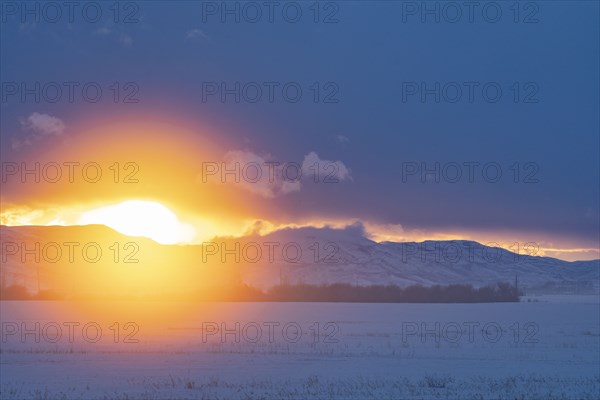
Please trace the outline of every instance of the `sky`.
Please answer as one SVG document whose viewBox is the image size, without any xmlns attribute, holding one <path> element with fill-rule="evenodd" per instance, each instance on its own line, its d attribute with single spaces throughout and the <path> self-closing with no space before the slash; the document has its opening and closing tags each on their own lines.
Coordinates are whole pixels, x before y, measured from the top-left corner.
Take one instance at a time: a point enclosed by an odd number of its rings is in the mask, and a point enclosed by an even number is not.
<svg viewBox="0 0 600 400">
<path fill-rule="evenodd" d="M 2 98 L 0 132 L 2 166 L 1 217 L 4 224 L 78 223 L 91 210 L 127 200 L 146 199 L 167 205 L 184 223 L 197 226 L 197 241 L 214 235 L 235 235 L 255 228 L 265 232 L 283 226 L 344 226 L 358 221 L 373 240 L 411 240 L 465 238 L 482 242 L 539 243 L 545 254 L 569 260 L 600 258 L 599 5 L 595 1 L 479 2 L 472 9 L 459 2 L 216 2 L 180 1 L 80 2 L 71 10 L 60 2 L 0 2 Z M 69 183 L 65 163 L 94 163 L 92 172 L 102 169 L 102 180 L 83 179 L 78 169 Z M 48 176 L 21 175 L 22 167 L 34 168 L 37 161 L 50 175 L 58 162 L 62 176 L 56 183 Z M 235 164 L 248 167 L 240 177 L 220 173 Z M 261 166 L 261 178 L 254 180 L 256 164 Z"/>
</svg>

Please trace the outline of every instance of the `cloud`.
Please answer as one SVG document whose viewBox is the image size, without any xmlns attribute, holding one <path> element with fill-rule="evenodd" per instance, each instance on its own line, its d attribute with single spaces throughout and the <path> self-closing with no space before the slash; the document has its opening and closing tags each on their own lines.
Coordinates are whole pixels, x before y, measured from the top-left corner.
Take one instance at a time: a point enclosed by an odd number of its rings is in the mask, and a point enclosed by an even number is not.
<svg viewBox="0 0 600 400">
<path fill-rule="evenodd" d="M 26 118 L 20 121 L 23 133 L 13 137 L 12 146 L 13 149 L 19 149 L 25 146 L 28 146 L 43 139 L 42 138 L 56 136 L 54 137 L 64 136 L 66 129 L 66 125 L 60 118 L 54 117 L 48 114 L 42 114 L 35 111 Z"/>
<path fill-rule="evenodd" d="M 340 161 L 333 161 L 320 159 L 318 155 L 314 152 L 312 152 L 305 156 L 302 165 L 303 175 L 314 177 L 316 182 L 332 183 L 336 183 L 340 181 L 352 180 L 350 170 Z"/>
<path fill-rule="evenodd" d="M 107 35 L 111 34 L 112 30 L 108 27 L 101 27 L 94 31 L 94 33 L 101 35 Z"/>
<path fill-rule="evenodd" d="M 34 209 L 28 206 L 20 205 L 10 202 L 0 201 L 2 204 L 2 209 L 0 213 L 0 225 L 12 226 L 33 225 L 72 225 L 75 221 L 71 216 L 72 212 L 63 208 L 52 206 L 54 205 L 45 205 L 37 204 Z"/>
<path fill-rule="evenodd" d="M 187 31 L 186 35 L 186 39 L 195 40 L 201 40 L 210 41 L 210 38 L 203 30 L 196 28 Z"/>
<path fill-rule="evenodd" d="M 126 34 L 121 34 L 119 38 L 119 41 L 123 46 L 128 47 L 132 45 L 133 44 L 133 40 L 132 37 Z"/>
<path fill-rule="evenodd" d="M 337 135 L 336 138 L 338 142 L 343 143 L 349 142 L 350 139 L 347 137 L 343 135 Z"/>
<path fill-rule="evenodd" d="M 370 239 L 377 242 L 389 241 L 398 242 L 405 241 L 408 237 L 408 233 L 406 232 L 401 224 L 390 224 L 382 223 L 364 222 L 365 232 L 365 236 Z"/>
<path fill-rule="evenodd" d="M 291 179 L 286 176 L 292 174 L 287 174 L 284 170 L 284 164 L 278 165 L 270 163 L 273 158 L 269 155 L 261 156 L 249 151 L 237 151 L 229 151 L 225 156 L 225 164 L 227 169 L 240 168 L 241 172 L 239 182 L 234 182 L 240 187 L 252 193 L 257 194 L 265 198 L 272 198 L 295 192 L 300 190 L 301 184 L 299 180 Z"/>
<path fill-rule="evenodd" d="M 215 163 L 202 172 L 201 178 L 203 182 L 217 181 L 228 184 L 236 185 L 242 189 L 265 198 L 269 199 L 300 191 L 302 186 L 302 180 L 320 183 L 333 183 L 352 179 L 348 168 L 340 161 L 321 160 L 315 152 L 308 153 L 301 164 L 296 162 L 286 162 L 274 159 L 271 155 L 259 155 L 249 150 L 234 150 L 226 153 L 222 164 Z"/>
<path fill-rule="evenodd" d="M 113 24 L 111 24 L 98 28 L 92 32 L 96 35 L 113 38 L 111 40 L 117 40 L 119 44 L 125 47 L 129 47 L 133 45 L 133 40 L 132 36 L 124 32 Z"/>
<path fill-rule="evenodd" d="M 44 212 L 40 210 L 32 210 L 25 207 L 18 208 L 14 207 L 12 208 L 4 206 L 2 211 L 0 214 L 0 225 L 12 226 L 27 225 L 34 225 L 39 218 L 44 216 Z"/>
</svg>

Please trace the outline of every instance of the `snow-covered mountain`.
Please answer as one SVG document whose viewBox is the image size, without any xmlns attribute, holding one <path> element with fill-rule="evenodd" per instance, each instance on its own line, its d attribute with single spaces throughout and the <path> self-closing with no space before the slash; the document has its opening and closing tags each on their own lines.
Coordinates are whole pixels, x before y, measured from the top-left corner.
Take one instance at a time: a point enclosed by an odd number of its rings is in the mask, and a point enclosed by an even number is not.
<svg viewBox="0 0 600 400">
<path fill-rule="evenodd" d="M 403 286 L 418 284 L 425 285 L 470 284 L 476 286 L 483 286 L 500 282 L 514 282 L 516 278 L 521 288 L 551 292 L 600 292 L 600 260 L 569 262 L 553 258 L 521 255 L 499 248 L 489 247 L 473 241 L 429 241 L 418 243 L 375 242 L 364 237 L 361 227 L 350 227 L 345 229 L 317 228 L 284 229 L 265 236 L 248 236 L 241 238 L 216 238 L 212 242 L 193 246 L 164 246 L 147 239 L 127 237 L 104 226 L 43 227 L 39 226 L 13 227 L 0 227 L 2 256 L 0 272 L 3 285 L 18 284 L 25 285 L 31 291 L 61 287 L 60 282 L 67 270 L 72 274 L 82 270 L 94 270 L 94 279 L 100 279 L 102 271 L 136 271 L 142 275 L 161 269 L 171 276 L 192 273 L 186 280 L 189 289 L 196 283 L 206 283 L 209 276 L 216 284 L 225 270 L 234 270 L 237 278 L 252 286 L 266 288 L 282 283 L 297 284 L 347 283 L 360 285 L 379 284 L 392 284 Z M 74 248 L 74 262 L 68 259 L 68 247 L 63 244 L 72 242 L 79 243 Z M 98 247 L 104 252 L 98 262 L 92 262 Z M 124 262 L 135 251 L 136 265 Z M 84 260 L 83 248 L 90 243 L 98 244 L 89 246 Z M 55 261 L 57 247 L 64 253 Z M 39 260 L 35 259 L 36 242 L 39 249 Z M 135 243 L 135 247 L 126 247 L 127 243 Z M 29 251 L 23 258 L 22 249 Z"/>
<path fill-rule="evenodd" d="M 274 254 L 280 257 L 267 268 L 263 265 L 248 265 L 245 280 L 252 285 L 262 287 L 284 282 L 289 283 L 345 283 L 362 285 L 375 284 L 393 284 L 401 286 L 420 284 L 425 286 L 455 284 L 470 284 L 477 287 L 502 282 L 514 282 L 517 278 L 520 288 L 543 289 L 547 291 L 578 292 L 600 291 L 600 260 L 570 262 L 548 257 L 537 257 L 514 253 L 501 248 L 486 246 L 476 242 L 459 240 L 414 242 L 374 242 L 363 236 L 361 227 L 342 230 L 307 228 L 282 230 L 263 237 L 247 239 L 251 241 L 281 243 L 281 248 L 286 243 L 298 243 L 303 253 L 302 259 L 296 263 L 290 262 L 294 252 L 290 249 L 291 257 L 283 257 L 283 251 Z M 319 258 L 315 258 L 316 246 L 320 246 Z"/>
</svg>

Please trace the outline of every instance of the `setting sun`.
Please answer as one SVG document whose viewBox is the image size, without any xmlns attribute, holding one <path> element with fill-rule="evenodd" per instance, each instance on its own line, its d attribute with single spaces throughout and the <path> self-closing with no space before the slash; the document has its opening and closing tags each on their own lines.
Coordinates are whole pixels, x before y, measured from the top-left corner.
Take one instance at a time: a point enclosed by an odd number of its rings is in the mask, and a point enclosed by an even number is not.
<svg viewBox="0 0 600 400">
<path fill-rule="evenodd" d="M 192 241 L 195 235 L 195 229 L 191 226 L 180 221 L 174 212 L 165 206 L 157 202 L 137 200 L 131 200 L 114 205 L 102 207 L 83 213 L 78 222 L 83 225 L 94 224 L 102 224 L 128 236 L 143 236 L 162 244 L 169 244 L 188 243 Z"/>
</svg>

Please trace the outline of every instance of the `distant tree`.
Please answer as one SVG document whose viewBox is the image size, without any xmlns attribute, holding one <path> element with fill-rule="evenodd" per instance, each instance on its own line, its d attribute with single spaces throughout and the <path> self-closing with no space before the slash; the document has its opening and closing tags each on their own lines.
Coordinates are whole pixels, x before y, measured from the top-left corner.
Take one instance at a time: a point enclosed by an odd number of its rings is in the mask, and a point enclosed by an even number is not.
<svg viewBox="0 0 600 400">
<path fill-rule="evenodd" d="M 31 297 L 27 290 L 24 286 L 18 285 L 12 285 L 0 288 L 0 300 L 30 300 Z"/>
<path fill-rule="evenodd" d="M 42 290 L 36 294 L 31 297 L 31 299 L 36 300 L 46 301 L 51 300 L 62 300 L 65 298 L 64 297 L 57 293 L 52 291 L 46 290 Z"/>
<path fill-rule="evenodd" d="M 501 283 L 496 285 L 478 288 L 474 288 L 470 285 L 457 284 L 446 286 L 437 285 L 429 287 L 417 285 L 404 288 L 392 285 L 386 285 L 356 286 L 348 284 L 312 285 L 303 284 L 275 286 L 265 293 L 263 299 L 267 301 L 300 302 L 352 302 L 401 303 L 405 302 L 416 303 L 466 303 L 489 302 L 519 302 L 519 294 L 517 288 L 507 283 Z"/>
</svg>

